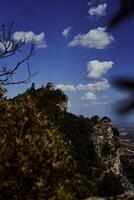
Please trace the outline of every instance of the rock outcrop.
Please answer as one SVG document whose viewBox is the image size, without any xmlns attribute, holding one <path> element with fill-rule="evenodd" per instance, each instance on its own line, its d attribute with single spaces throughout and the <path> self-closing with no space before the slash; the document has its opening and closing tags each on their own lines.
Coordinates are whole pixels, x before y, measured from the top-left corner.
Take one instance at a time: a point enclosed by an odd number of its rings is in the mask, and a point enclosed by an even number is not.
<svg viewBox="0 0 134 200">
<path fill-rule="evenodd" d="M 119 147 L 120 147 L 119 142 L 119 138 L 114 135 L 114 132 L 112 128 L 111 120 L 108 118 L 104 120 L 98 118 L 97 121 L 94 122 L 94 118 L 91 118 L 91 123 L 92 125 L 90 137 L 89 139 L 92 144 L 94 148 L 94 157 L 98 162 L 98 166 L 100 166 L 106 171 L 112 171 L 116 174 L 119 174 L 121 170 L 120 156 Z"/>
<path fill-rule="evenodd" d="M 114 130 L 112 127 L 111 121 L 109 118 L 105 117 L 101 119 L 96 117 L 91 118 L 91 125 L 92 123 L 91 132 L 89 138 L 90 143 L 92 146 L 93 150 L 93 154 L 94 164 L 93 168 L 100 170 L 100 176 L 98 179 L 98 183 L 101 183 L 98 187 L 100 197 L 101 196 L 112 196 L 113 194 L 118 195 L 129 190 L 133 191 L 133 186 L 131 185 L 126 177 L 122 175 L 122 168 L 120 160 L 120 141 L 119 137 L 114 134 Z"/>
</svg>

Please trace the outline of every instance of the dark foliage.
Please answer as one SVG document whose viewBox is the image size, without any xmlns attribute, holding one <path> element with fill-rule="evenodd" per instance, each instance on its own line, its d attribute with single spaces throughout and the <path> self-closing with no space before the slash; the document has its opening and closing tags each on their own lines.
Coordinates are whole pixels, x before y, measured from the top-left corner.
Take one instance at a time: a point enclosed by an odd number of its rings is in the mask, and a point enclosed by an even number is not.
<svg viewBox="0 0 134 200">
<path fill-rule="evenodd" d="M 109 28 L 113 28 L 118 25 L 123 21 L 125 20 L 132 15 L 134 15 L 134 1 L 132 0 L 119 0 L 120 4 L 120 8 L 116 15 L 115 15 L 109 24 Z"/>
<path fill-rule="evenodd" d="M 114 86 L 124 91 L 125 93 L 126 89 L 129 93 L 130 91 L 130 96 L 125 100 L 121 102 L 118 103 L 117 106 L 116 110 L 118 114 L 127 114 L 129 112 L 134 110 L 134 92 L 133 94 L 134 88 L 134 81 L 129 78 L 125 77 L 116 77 L 118 78 L 114 78 L 112 82 Z M 120 8 L 118 12 L 117 12 L 108 25 L 109 29 L 112 29 L 117 26 L 122 22 L 130 17 L 134 16 L 134 1 L 132 0 L 121 0 L 119 1 L 120 5 Z"/>
</svg>

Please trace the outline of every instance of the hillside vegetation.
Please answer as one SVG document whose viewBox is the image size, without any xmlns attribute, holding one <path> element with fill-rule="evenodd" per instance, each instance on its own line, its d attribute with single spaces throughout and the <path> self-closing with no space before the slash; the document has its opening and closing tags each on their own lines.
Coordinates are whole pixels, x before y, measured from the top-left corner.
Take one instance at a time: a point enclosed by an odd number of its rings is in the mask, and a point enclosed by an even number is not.
<svg viewBox="0 0 134 200">
<path fill-rule="evenodd" d="M 84 199 L 94 195 L 103 196 L 117 195 L 129 190 L 133 190 L 131 185 L 121 173 L 121 167 L 119 155 L 119 135 L 117 130 L 112 127 L 111 120 L 105 116 L 101 119 L 97 116 L 95 116 L 90 119 L 75 115 L 67 112 L 67 96 L 60 90 L 55 90 L 50 82 L 47 86 L 36 89 L 34 85 L 23 94 L 11 99 L 3 98 L 5 90 L 1 88 L 0 93 L 0 114 L 1 118 L 0 123 L 0 197 L 1 200 L 56 200 L 73 200 Z"/>
</svg>

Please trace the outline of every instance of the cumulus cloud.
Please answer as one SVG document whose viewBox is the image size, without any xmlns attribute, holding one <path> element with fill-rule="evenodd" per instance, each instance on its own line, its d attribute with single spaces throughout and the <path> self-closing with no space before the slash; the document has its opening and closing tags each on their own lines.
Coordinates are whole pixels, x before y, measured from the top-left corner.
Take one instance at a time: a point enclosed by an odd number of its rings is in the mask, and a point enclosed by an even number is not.
<svg viewBox="0 0 134 200">
<path fill-rule="evenodd" d="M 84 104 L 83 107 L 92 107 L 98 105 L 102 105 L 111 104 L 113 102 L 109 100 L 110 101 L 93 101 L 89 104 Z"/>
<path fill-rule="evenodd" d="M 30 31 L 29 32 L 19 31 L 20 32 L 16 32 L 13 34 L 13 38 L 15 41 L 19 41 L 21 40 L 26 42 L 27 43 L 35 42 L 33 43 L 35 44 L 37 48 L 45 48 L 47 47 L 45 39 L 45 35 L 44 33 L 36 34 L 34 32 Z"/>
<path fill-rule="evenodd" d="M 87 84 L 83 85 L 85 84 L 79 84 L 77 87 L 78 90 L 83 91 L 100 91 L 108 89 L 110 86 L 107 80 L 105 79 L 102 80 L 95 83 L 91 83 Z"/>
<path fill-rule="evenodd" d="M 97 99 L 96 95 L 92 92 L 89 92 L 85 93 L 85 95 L 80 98 L 83 100 L 89 100 L 96 101 Z"/>
<path fill-rule="evenodd" d="M 62 37 L 63 36 L 67 39 L 70 33 L 73 28 L 72 27 L 68 27 L 64 29 L 62 33 Z"/>
<path fill-rule="evenodd" d="M 113 36 L 107 32 L 106 33 L 107 28 L 105 27 L 98 27 L 98 28 L 90 30 L 85 34 L 82 34 L 80 33 L 74 37 L 74 39 L 67 45 L 70 47 L 81 46 L 89 48 L 102 49 L 104 49 L 108 47 L 114 40 Z"/>
<path fill-rule="evenodd" d="M 96 102 L 92 102 L 92 105 L 104 105 L 112 103 L 112 101 L 108 100 L 109 101 L 104 101 Z"/>
<path fill-rule="evenodd" d="M 76 87 L 73 85 L 66 84 L 68 85 L 61 84 L 57 84 L 56 87 L 56 89 L 60 89 L 65 92 L 72 92 L 76 91 Z"/>
<path fill-rule="evenodd" d="M 101 62 L 97 60 L 91 60 L 93 61 L 89 61 L 87 64 L 87 77 L 91 79 L 97 79 L 102 77 L 102 75 L 106 74 L 109 69 L 111 69 L 114 63 L 111 61 L 107 61 Z"/>
<path fill-rule="evenodd" d="M 94 16 L 98 17 L 105 16 L 107 7 L 107 4 L 105 3 L 101 4 L 99 4 L 99 5 L 95 7 L 91 7 L 88 12 L 89 15 L 93 17 Z"/>
<path fill-rule="evenodd" d="M 105 79 L 102 80 L 95 83 L 84 84 L 80 84 L 76 86 L 72 85 L 68 85 L 60 84 L 56 85 L 57 90 L 58 88 L 64 91 L 64 92 L 68 92 L 83 91 L 90 91 L 88 92 L 100 91 L 108 89 L 110 86 L 107 80 Z"/>
<path fill-rule="evenodd" d="M 5 51 L 10 51 L 11 50 L 13 45 L 11 41 L 8 41 L 5 43 L 0 42 L 0 50 L 4 51 L 7 50 Z"/>
</svg>

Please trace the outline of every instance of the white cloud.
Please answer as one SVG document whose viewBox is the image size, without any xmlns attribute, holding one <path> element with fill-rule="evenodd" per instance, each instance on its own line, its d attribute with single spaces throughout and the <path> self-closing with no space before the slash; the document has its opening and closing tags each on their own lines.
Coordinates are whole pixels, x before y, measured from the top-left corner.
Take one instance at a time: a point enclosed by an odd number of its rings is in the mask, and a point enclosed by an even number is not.
<svg viewBox="0 0 134 200">
<path fill-rule="evenodd" d="M 113 102 L 109 100 L 110 101 L 99 101 L 101 102 L 97 101 L 93 101 L 89 104 L 84 104 L 83 107 L 92 107 L 98 105 L 102 106 L 101 105 L 111 104 Z"/>
<path fill-rule="evenodd" d="M 87 77 L 91 79 L 97 79 L 102 77 L 102 75 L 106 74 L 107 71 L 112 68 L 112 67 L 114 63 L 111 61 L 107 61 L 101 62 L 97 60 L 91 60 L 93 61 L 89 61 L 87 64 L 87 73 L 88 71 Z"/>
<path fill-rule="evenodd" d="M 107 4 L 105 3 L 101 4 L 99 4 L 99 5 L 95 7 L 91 7 L 88 12 L 90 15 L 91 16 L 93 17 L 94 16 L 98 17 L 105 16 L 107 7 Z"/>
<path fill-rule="evenodd" d="M 68 27 L 64 29 L 62 33 L 62 37 L 63 36 L 67 39 L 70 33 L 73 28 L 72 27 Z"/>
<path fill-rule="evenodd" d="M 66 84 L 68 85 L 61 84 L 57 84 L 56 87 L 56 89 L 60 89 L 65 92 L 71 92 L 69 91 L 73 92 L 77 90 L 76 89 L 74 85 L 72 85 Z"/>
<path fill-rule="evenodd" d="M 78 90 L 83 91 L 100 91 L 108 89 L 110 86 L 107 80 L 105 79 L 102 80 L 95 83 L 91 83 L 83 85 L 84 84 L 79 84 L 77 87 Z"/>
<path fill-rule="evenodd" d="M 12 49 L 12 45 L 13 45 L 11 41 L 7 41 L 5 44 L 1 42 L 0 43 L 0 50 L 4 51 L 7 50 L 5 51 L 10 51 Z"/>
<path fill-rule="evenodd" d="M 3 44 L 3 43 L 0 42 L 0 50 L 5 50 L 5 48 Z"/>
<path fill-rule="evenodd" d="M 92 92 L 89 92 L 85 93 L 85 95 L 80 98 L 83 100 L 89 100 L 96 101 L 97 99 L 96 95 Z"/>
<path fill-rule="evenodd" d="M 45 35 L 44 33 L 36 34 L 35 33 L 31 31 L 27 32 L 19 31 L 21 32 L 16 32 L 13 34 L 13 38 L 15 41 L 19 41 L 21 40 L 27 42 L 25 43 L 29 43 L 34 42 L 37 48 L 45 48 L 47 47 L 45 39 Z"/>
<path fill-rule="evenodd" d="M 107 48 L 111 43 L 111 42 L 115 40 L 114 39 L 112 35 L 111 35 L 107 32 L 106 31 L 107 28 L 105 27 L 98 27 L 98 28 L 90 30 L 85 34 L 82 34 L 80 33 L 74 37 L 74 38 L 68 45 L 69 47 L 80 46 L 86 47 L 88 48 L 103 49 Z"/>
<path fill-rule="evenodd" d="M 72 85 L 68 85 L 60 84 L 56 85 L 56 88 L 58 88 L 64 91 L 64 92 L 68 92 L 83 91 L 90 91 L 88 92 L 100 91 L 108 89 L 110 86 L 107 80 L 105 79 L 102 80 L 95 83 L 84 84 L 80 84 L 76 86 Z"/>
<path fill-rule="evenodd" d="M 108 101 L 104 101 L 96 102 L 92 102 L 92 105 L 104 105 L 112 103 L 109 99 Z"/>
</svg>

